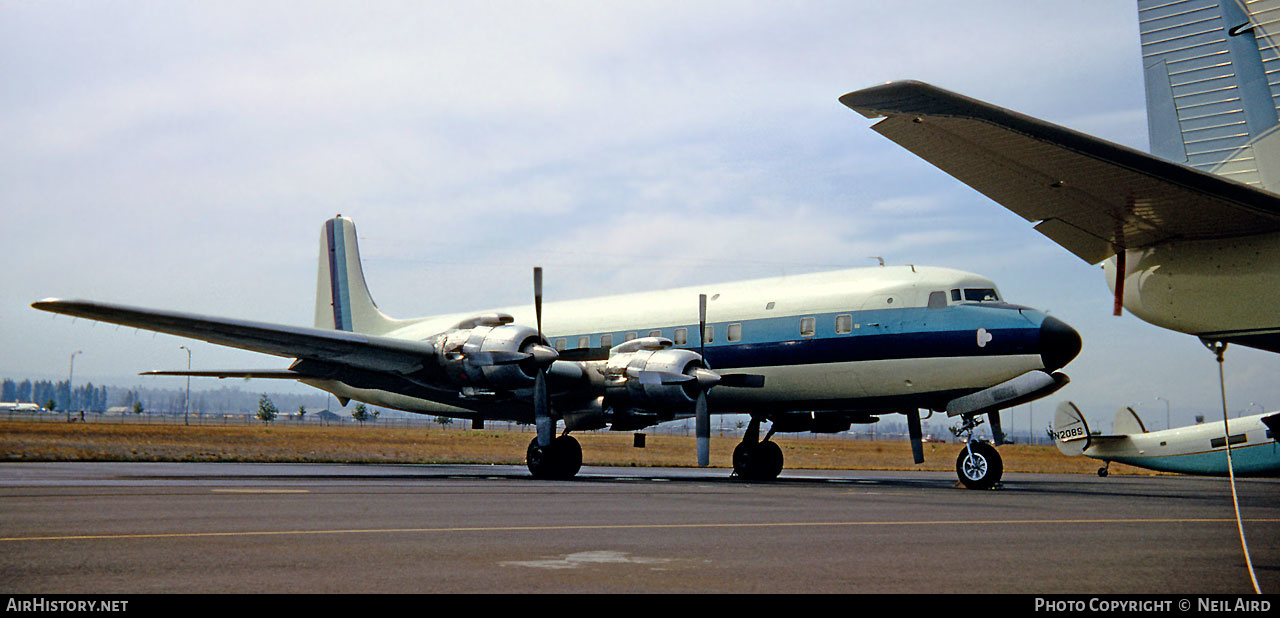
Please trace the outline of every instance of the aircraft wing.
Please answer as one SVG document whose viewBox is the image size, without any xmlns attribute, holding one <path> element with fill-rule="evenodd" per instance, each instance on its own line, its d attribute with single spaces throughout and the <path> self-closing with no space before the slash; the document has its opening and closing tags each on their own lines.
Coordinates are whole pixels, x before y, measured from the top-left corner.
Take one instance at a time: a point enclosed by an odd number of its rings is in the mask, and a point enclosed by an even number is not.
<svg viewBox="0 0 1280 618">
<path fill-rule="evenodd" d="M 1280 196 L 1246 185 L 917 81 L 900 81 L 848 93 L 839 101 L 868 118 L 885 118 L 871 128 L 1035 224 L 1035 229 L 1091 264 L 1113 256 L 1118 248 L 1138 248 L 1170 239 L 1213 239 L 1280 231 Z"/>
<path fill-rule="evenodd" d="M 343 331 L 279 325 L 79 300 L 47 299 L 31 304 L 36 309 L 165 333 L 277 356 L 336 363 L 373 371 L 406 374 L 422 368 L 424 362 L 434 355 L 434 346 L 429 343 L 389 338 Z M 271 371 L 263 371 L 253 377 L 284 377 L 284 374 L 268 376 Z"/>
</svg>

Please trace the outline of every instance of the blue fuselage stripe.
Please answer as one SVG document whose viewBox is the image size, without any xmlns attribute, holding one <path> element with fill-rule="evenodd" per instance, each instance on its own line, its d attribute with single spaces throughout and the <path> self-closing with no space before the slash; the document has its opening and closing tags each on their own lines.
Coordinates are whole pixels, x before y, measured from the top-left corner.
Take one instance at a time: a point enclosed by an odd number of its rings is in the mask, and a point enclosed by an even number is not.
<svg viewBox="0 0 1280 618">
<path fill-rule="evenodd" d="M 1213 451 L 1189 454 L 1154 457 L 1124 457 L 1108 458 L 1112 461 L 1154 470 L 1203 475 L 1227 475 L 1227 453 L 1225 448 Z M 1232 447 L 1232 466 L 1235 474 L 1242 476 L 1266 474 L 1273 475 L 1280 466 L 1280 444 L 1272 441 L 1254 445 L 1238 446 Z"/>
<path fill-rule="evenodd" d="M 1033 310 L 968 304 L 936 309 L 914 308 L 890 310 L 854 311 L 712 323 L 715 341 L 706 345 L 707 360 L 712 367 L 723 369 L 899 359 L 1040 354 L 1040 325 L 1045 315 Z M 563 338 L 569 354 L 588 352 L 577 348 L 579 337 L 586 336 L 593 349 L 591 356 L 607 357 L 607 352 L 600 347 L 601 335 L 613 335 L 613 345 L 623 343 L 628 332 L 644 337 L 654 330 L 661 330 L 661 336 L 674 339 L 675 328 L 687 329 L 689 341 L 676 347 L 697 349 L 698 325 L 692 324 L 631 331 L 553 337 L 553 341 Z M 848 333 L 836 333 L 837 315 L 849 315 L 853 326 Z M 741 341 L 726 342 L 727 324 L 741 324 Z M 816 320 L 813 336 L 800 336 L 801 317 Z M 986 335 L 979 337 L 979 328 Z"/>
</svg>

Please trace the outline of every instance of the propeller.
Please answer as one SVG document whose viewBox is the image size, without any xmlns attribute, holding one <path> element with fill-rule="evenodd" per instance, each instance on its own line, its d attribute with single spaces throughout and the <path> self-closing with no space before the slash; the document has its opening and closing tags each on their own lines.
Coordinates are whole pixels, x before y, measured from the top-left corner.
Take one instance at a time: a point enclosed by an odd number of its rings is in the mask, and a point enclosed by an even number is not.
<svg viewBox="0 0 1280 618">
<path fill-rule="evenodd" d="M 693 370 L 691 375 L 684 375 L 685 381 L 692 379 L 697 380 L 699 388 L 695 403 L 695 433 L 697 441 L 697 466 L 704 467 L 709 465 L 710 417 L 707 401 L 707 392 L 715 386 L 753 388 L 763 388 L 765 376 L 752 374 L 732 374 L 722 375 L 704 367 L 698 367 Z M 705 365 L 706 361 L 705 347 L 706 332 L 707 295 L 699 294 L 699 353 Z"/>
<path fill-rule="evenodd" d="M 551 405 L 546 383 L 547 369 L 558 355 L 554 349 L 541 344 L 544 339 L 542 333 L 542 319 L 543 275 L 541 267 L 534 267 L 534 304 L 539 343 L 529 347 L 536 362 L 536 369 L 533 402 L 537 444 L 541 449 L 549 446 L 554 436 L 555 423 L 551 416 Z"/>
<path fill-rule="evenodd" d="M 695 371 L 695 375 L 702 378 L 703 374 L 709 374 L 716 378 L 704 387 L 703 380 L 699 379 L 699 387 L 695 405 L 695 427 L 697 458 L 697 465 L 701 467 L 709 466 L 710 417 L 706 397 L 707 390 L 711 387 L 720 382 L 722 378 L 713 372 L 705 370 Z M 699 352 L 705 364 L 705 350 L 707 299 L 706 294 L 699 294 Z"/>
</svg>

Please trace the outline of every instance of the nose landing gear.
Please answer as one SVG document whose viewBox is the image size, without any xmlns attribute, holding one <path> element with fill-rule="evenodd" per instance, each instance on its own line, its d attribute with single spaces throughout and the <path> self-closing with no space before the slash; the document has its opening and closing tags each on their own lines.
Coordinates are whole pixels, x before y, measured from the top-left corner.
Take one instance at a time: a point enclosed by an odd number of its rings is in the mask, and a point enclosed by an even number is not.
<svg viewBox="0 0 1280 618">
<path fill-rule="evenodd" d="M 966 440 L 966 448 L 960 452 L 956 464 L 957 474 L 961 483 L 969 489 L 991 489 L 997 485 L 1003 474 L 1002 460 L 997 450 L 990 443 L 975 440 L 972 435 L 973 430 L 983 422 L 975 416 L 965 415 L 963 424 L 957 433 Z"/>
</svg>

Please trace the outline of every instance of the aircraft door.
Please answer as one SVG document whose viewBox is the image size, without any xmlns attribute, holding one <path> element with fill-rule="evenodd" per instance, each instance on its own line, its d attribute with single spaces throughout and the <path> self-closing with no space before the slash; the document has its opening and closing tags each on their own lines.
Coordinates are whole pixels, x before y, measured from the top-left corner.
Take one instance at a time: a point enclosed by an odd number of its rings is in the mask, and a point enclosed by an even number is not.
<svg viewBox="0 0 1280 618">
<path fill-rule="evenodd" d="M 859 314 L 854 319 L 855 334 L 869 335 L 888 334 L 894 334 L 901 331 L 903 310 L 906 299 L 903 293 L 874 295 L 865 300 L 859 310 Z M 870 331 L 858 332 L 859 329 L 871 329 Z"/>
</svg>

